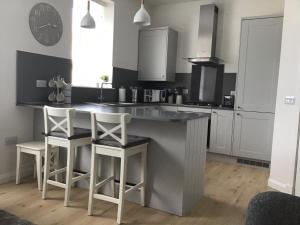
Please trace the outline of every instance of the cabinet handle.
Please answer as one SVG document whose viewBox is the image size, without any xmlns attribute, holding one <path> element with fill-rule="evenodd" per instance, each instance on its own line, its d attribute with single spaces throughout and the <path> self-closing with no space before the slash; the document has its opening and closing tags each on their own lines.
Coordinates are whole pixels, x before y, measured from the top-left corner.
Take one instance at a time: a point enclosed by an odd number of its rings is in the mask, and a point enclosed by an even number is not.
<svg viewBox="0 0 300 225">
<path fill-rule="evenodd" d="M 235 114 L 238 116 L 241 116 L 241 114 L 239 113 Z"/>
<path fill-rule="evenodd" d="M 238 106 L 238 109 L 242 109 L 242 107 Z"/>
<path fill-rule="evenodd" d="M 215 114 L 217 114 L 217 112 L 215 111 L 212 112 Z"/>
</svg>

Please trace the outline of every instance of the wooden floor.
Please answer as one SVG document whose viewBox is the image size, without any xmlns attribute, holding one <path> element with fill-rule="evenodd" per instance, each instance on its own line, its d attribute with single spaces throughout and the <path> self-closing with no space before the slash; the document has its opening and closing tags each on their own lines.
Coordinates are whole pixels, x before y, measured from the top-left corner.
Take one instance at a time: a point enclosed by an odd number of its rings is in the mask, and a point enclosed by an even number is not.
<svg viewBox="0 0 300 225">
<path fill-rule="evenodd" d="M 213 161 L 208 161 L 207 166 L 206 176 L 205 197 L 188 217 L 179 217 L 175 216 L 149 208 L 144 208 L 130 202 L 126 202 L 126 208 L 124 218 L 124 224 L 149 225 L 243 225 L 244 223 L 246 208 L 250 199 L 258 193 L 268 190 L 267 186 L 268 170 L 259 168 L 254 168 L 246 166 L 234 164 L 229 164 Z M 72 190 L 71 201 L 72 207 L 66 208 L 63 207 L 63 198 L 64 194 L 62 189 L 53 189 L 48 193 L 51 200 L 41 201 L 41 193 L 37 190 L 36 183 L 28 182 L 17 186 L 13 183 L 9 184 L 0 185 L 0 208 L 32 222 L 38 225 L 107 225 L 116 224 L 117 207 L 113 204 L 97 201 L 95 205 L 95 212 L 96 216 L 91 217 L 87 216 L 87 207 L 88 191 L 76 188 Z"/>
</svg>

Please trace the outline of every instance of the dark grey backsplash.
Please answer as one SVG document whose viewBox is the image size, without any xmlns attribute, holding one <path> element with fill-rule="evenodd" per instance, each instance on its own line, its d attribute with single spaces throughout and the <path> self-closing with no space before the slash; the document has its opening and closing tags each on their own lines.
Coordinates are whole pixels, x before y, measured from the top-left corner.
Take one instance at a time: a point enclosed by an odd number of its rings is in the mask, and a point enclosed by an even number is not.
<svg viewBox="0 0 300 225">
<path fill-rule="evenodd" d="M 175 77 L 175 82 L 161 82 L 157 81 L 153 82 L 148 82 L 142 81 L 144 82 L 138 82 L 138 85 L 145 89 L 174 89 L 178 87 L 187 88 L 189 88 L 191 83 L 191 74 L 187 73 L 177 73 Z"/>
<path fill-rule="evenodd" d="M 72 90 L 72 103 L 76 103 L 93 102 L 99 102 L 100 93 L 100 89 L 96 88 L 78 87 L 73 87 Z M 103 89 L 103 93 L 104 101 L 107 102 L 115 102 L 116 100 L 116 93 L 115 89 Z"/>
<path fill-rule="evenodd" d="M 236 89 L 236 77 L 237 77 L 236 73 L 226 73 L 224 74 L 223 83 L 223 96 L 226 95 L 230 95 L 231 90 L 232 91 L 235 91 Z"/>
<path fill-rule="evenodd" d="M 72 60 L 61 58 L 37 54 L 20 51 L 17 51 L 17 103 L 30 102 L 43 102 L 48 101 L 48 96 L 52 89 L 48 88 L 36 88 L 36 80 L 46 80 L 47 82 L 55 76 L 60 75 L 64 78 L 66 82 L 71 83 Z M 133 70 L 124 69 L 115 67 L 113 70 L 113 89 L 104 89 L 103 95 L 106 102 L 113 102 L 118 100 L 118 89 L 122 86 L 127 89 L 127 101 L 130 101 L 131 97 L 130 87 L 136 86 L 142 89 L 174 89 L 179 87 L 183 88 L 187 88 L 191 87 L 191 73 L 177 73 L 176 76 L 175 82 L 138 82 L 138 72 Z M 100 94 L 100 90 L 97 88 L 73 87 L 72 90 L 72 103 L 93 102 L 99 102 L 98 98 Z M 229 95 L 231 90 L 235 90 L 236 74 L 225 74 L 224 78 L 223 95 Z M 143 96 L 141 92 L 139 96 Z"/>
<path fill-rule="evenodd" d="M 127 89 L 126 93 L 126 97 L 127 101 L 130 101 L 131 97 L 131 94 L 130 87 L 139 86 L 138 83 L 138 73 L 137 71 L 125 69 L 114 67 L 113 70 L 113 88 L 115 88 L 116 92 L 116 97 L 115 101 L 117 101 L 118 97 L 118 89 L 121 87 L 123 87 Z"/>
<path fill-rule="evenodd" d="M 131 95 L 130 87 L 136 86 L 145 89 L 174 89 L 179 87 L 183 88 L 187 88 L 191 87 L 191 74 L 187 73 L 177 73 L 176 75 L 175 82 L 142 82 L 138 81 L 138 72 L 133 70 L 124 69 L 115 67 L 113 70 L 113 89 L 104 89 L 103 95 L 106 102 L 113 101 L 118 101 L 118 89 L 122 86 L 127 89 L 127 101 L 130 101 Z M 95 88 L 86 88 L 74 87 L 72 90 L 72 102 L 76 103 L 85 102 L 97 102 L 97 96 L 99 96 L 100 90 Z M 223 95 L 230 95 L 230 91 L 235 90 L 236 74 L 230 73 L 226 73 L 224 76 Z M 140 92 L 140 97 L 142 94 Z"/>
<path fill-rule="evenodd" d="M 16 78 L 17 85 L 17 103 L 32 102 L 43 102 L 48 101 L 48 96 L 52 90 L 49 88 L 36 88 L 36 80 L 43 80 L 47 81 L 47 87 L 48 85 L 48 81 L 53 77 L 59 75 L 64 78 L 67 83 L 71 82 L 72 63 L 70 59 L 67 59 L 49 56 L 26 52 L 21 51 L 17 51 L 16 61 L 17 71 L 17 80 Z"/>
</svg>

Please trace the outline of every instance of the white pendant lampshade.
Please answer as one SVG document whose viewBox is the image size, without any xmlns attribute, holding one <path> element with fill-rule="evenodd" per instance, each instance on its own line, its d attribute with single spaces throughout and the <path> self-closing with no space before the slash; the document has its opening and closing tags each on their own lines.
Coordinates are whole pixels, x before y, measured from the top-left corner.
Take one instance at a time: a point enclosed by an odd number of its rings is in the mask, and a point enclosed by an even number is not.
<svg viewBox="0 0 300 225">
<path fill-rule="evenodd" d="M 90 11 L 90 0 L 88 0 L 88 4 L 87 13 L 83 18 L 81 21 L 81 26 L 82 28 L 93 29 L 97 26 L 96 25 L 94 18 L 91 16 Z"/>
<path fill-rule="evenodd" d="M 141 6 L 140 10 L 136 13 L 134 19 L 134 23 L 137 24 L 141 26 L 150 26 L 151 24 L 151 19 L 149 14 L 145 8 L 144 5 L 144 0 L 141 1 Z"/>
</svg>

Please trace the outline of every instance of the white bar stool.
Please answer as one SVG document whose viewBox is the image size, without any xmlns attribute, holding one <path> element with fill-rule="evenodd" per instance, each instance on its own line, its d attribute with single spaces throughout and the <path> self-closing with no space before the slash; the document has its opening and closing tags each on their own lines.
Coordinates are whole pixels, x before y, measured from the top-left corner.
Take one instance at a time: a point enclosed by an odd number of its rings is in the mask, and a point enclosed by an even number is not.
<svg viewBox="0 0 300 225">
<path fill-rule="evenodd" d="M 55 108 L 46 106 L 44 107 L 45 145 L 45 159 L 44 178 L 44 182 L 42 198 L 46 200 L 47 190 L 48 184 L 62 188 L 66 189 L 65 190 L 64 206 L 66 207 L 69 205 L 70 193 L 72 185 L 80 180 L 89 178 L 89 173 L 85 174 L 73 171 L 74 167 L 74 160 L 75 154 L 77 147 L 91 144 L 91 132 L 89 129 L 75 128 L 73 125 L 75 114 L 75 110 L 71 108 Z M 49 155 L 50 151 L 49 145 L 59 146 L 65 148 L 67 151 L 67 167 L 63 168 L 50 172 L 50 159 Z M 64 172 L 66 172 L 66 183 L 63 183 L 49 179 L 51 177 Z M 54 126 L 50 126 L 52 122 Z M 73 175 L 78 175 L 74 178 Z"/>
<path fill-rule="evenodd" d="M 43 159 L 45 155 L 45 144 L 44 142 L 36 141 L 32 141 L 34 142 L 21 143 L 16 145 L 17 149 L 17 153 L 16 174 L 16 184 L 20 184 L 21 168 L 22 156 L 24 153 L 27 154 L 34 155 L 35 159 L 34 178 L 38 177 L 37 178 L 38 184 L 38 188 L 41 192 L 42 188 L 42 177 Z M 50 169 L 54 170 L 58 168 L 59 156 L 59 148 L 57 147 L 52 147 L 50 148 L 51 152 L 50 163 L 51 161 Z M 56 180 L 58 179 L 56 176 Z"/>
<path fill-rule="evenodd" d="M 140 190 L 141 201 L 141 205 L 145 206 L 146 169 L 147 153 L 147 147 L 149 142 L 149 138 L 127 135 L 127 124 L 131 121 L 131 117 L 129 114 L 91 113 L 91 122 L 93 143 L 92 145 L 91 168 L 91 174 L 89 196 L 88 215 L 93 215 L 93 202 L 94 198 L 118 204 L 117 224 L 121 224 L 122 217 L 124 209 L 124 202 L 126 195 L 134 191 Z M 141 176 L 140 183 L 134 186 L 126 185 L 127 161 L 128 157 L 132 156 L 137 154 L 141 154 Z M 96 184 L 96 180 L 97 176 L 96 171 L 98 167 L 98 159 L 96 159 L 98 155 L 111 156 L 111 176 Z M 115 198 L 115 157 L 121 158 L 120 175 L 119 198 Z M 110 182 L 112 191 L 112 197 L 97 193 L 97 189 Z M 106 128 L 107 124 L 115 126 L 111 129 Z M 120 134 L 116 133 L 118 130 L 122 130 Z M 103 133 L 99 135 L 99 131 Z M 125 189 L 129 186 L 128 190 Z"/>
</svg>

